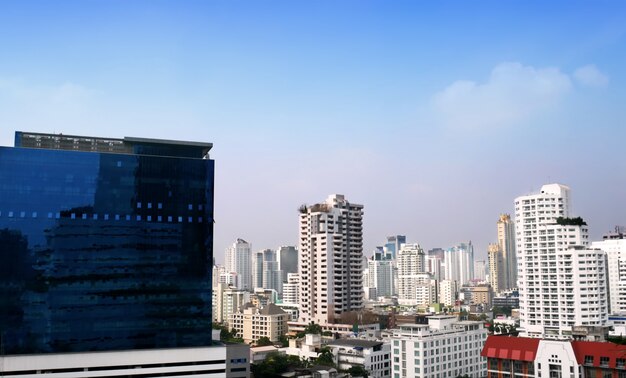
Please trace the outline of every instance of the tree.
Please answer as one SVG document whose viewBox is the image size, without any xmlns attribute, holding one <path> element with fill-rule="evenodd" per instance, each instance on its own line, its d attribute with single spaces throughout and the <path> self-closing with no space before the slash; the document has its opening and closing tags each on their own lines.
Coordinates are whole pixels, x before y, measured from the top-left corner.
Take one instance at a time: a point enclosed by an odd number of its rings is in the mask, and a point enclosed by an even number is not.
<svg viewBox="0 0 626 378">
<path fill-rule="evenodd" d="M 256 342 L 256 346 L 266 346 L 273 345 L 272 341 L 267 337 L 265 336 L 261 336 Z"/>
<path fill-rule="evenodd" d="M 369 377 L 369 373 L 365 370 L 363 366 L 352 366 L 348 371 L 351 377 L 362 377 L 366 378 Z"/>
<path fill-rule="evenodd" d="M 288 347 L 289 345 L 289 341 L 287 337 L 288 336 L 282 335 L 279 338 L 279 343 L 280 343 L 282 347 Z"/>
<path fill-rule="evenodd" d="M 334 356 L 331 349 L 328 347 L 322 347 L 318 356 L 316 360 L 316 364 L 322 365 L 325 366 L 335 367 Z"/>
</svg>

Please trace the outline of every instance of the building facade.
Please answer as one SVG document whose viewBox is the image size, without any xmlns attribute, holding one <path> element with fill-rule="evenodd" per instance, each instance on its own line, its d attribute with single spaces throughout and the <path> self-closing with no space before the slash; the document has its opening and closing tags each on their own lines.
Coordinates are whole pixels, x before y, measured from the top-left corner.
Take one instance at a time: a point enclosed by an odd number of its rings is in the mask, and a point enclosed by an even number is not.
<svg viewBox="0 0 626 378">
<path fill-rule="evenodd" d="M 226 250 L 225 261 L 226 270 L 236 274 L 236 286 L 238 289 L 252 291 L 254 288 L 252 277 L 253 272 L 252 267 L 252 258 L 251 245 L 246 241 L 239 238 Z"/>
<path fill-rule="evenodd" d="M 489 272 L 489 282 L 495 292 L 498 293 L 505 289 L 505 285 L 506 266 L 505 264 L 502 250 L 500 244 L 489 244 L 488 248 Z"/>
<path fill-rule="evenodd" d="M 559 184 L 551 184 L 542 186 L 540 193 L 515 198 L 515 217 L 519 266 L 518 277 L 520 300 L 520 329 L 523 336 L 537 337 L 566 338 L 571 337 L 573 326 L 605 326 L 608 319 L 608 309 L 606 255 L 602 250 L 588 248 L 588 232 L 586 224 L 581 218 L 570 218 L 570 188 Z"/>
<path fill-rule="evenodd" d="M 369 373 L 369 377 L 374 378 L 391 378 L 391 351 L 390 344 L 379 341 L 375 341 L 347 338 L 349 339 L 338 339 L 330 342 L 326 345 L 332 350 L 335 360 L 338 369 L 346 371 L 353 367 L 362 367 Z"/>
<path fill-rule="evenodd" d="M 516 242 L 515 231 L 515 224 L 512 220 L 509 214 L 501 214 L 497 223 L 497 229 L 498 243 L 502 256 L 503 263 L 502 276 L 503 284 L 500 290 L 510 290 L 517 287 L 517 272 L 518 268 L 517 263 Z"/>
<path fill-rule="evenodd" d="M 614 344 L 609 342 L 558 340 L 550 340 L 534 338 L 498 336 L 489 336 L 481 353 L 482 356 L 487 358 L 487 378 L 520 377 L 520 378 L 543 377 L 596 378 L 626 378 L 626 346 Z"/>
<path fill-rule="evenodd" d="M 610 304 L 609 312 L 612 314 L 626 314 L 626 239 L 623 234 L 615 233 L 613 238 L 607 238 L 601 241 L 596 241 L 591 243 L 591 248 L 603 250 L 607 254 L 608 280 Z"/>
<path fill-rule="evenodd" d="M 363 205 L 354 204 L 347 201 L 343 195 L 331 195 L 325 202 L 300 208 L 300 244 L 299 249 L 300 299 L 300 321 L 306 323 L 313 321 L 319 324 L 333 323 L 338 316 L 345 312 L 359 310 L 363 307 L 363 244 L 362 225 Z"/>
<path fill-rule="evenodd" d="M 166 375 L 182 370 L 208 375 L 225 373 L 224 350 L 211 349 L 213 201 L 214 162 L 208 156 L 212 144 L 135 138 L 117 139 L 17 132 L 14 148 L 0 147 L 0 225 L 1 286 L 0 325 L 2 342 L 1 375 L 27 375 L 43 369 L 52 377 L 63 376 L 68 370 L 79 371 L 82 377 L 96 376 L 107 370 L 109 376 L 127 376 L 127 367 L 152 369 L 145 372 Z"/>
<path fill-rule="evenodd" d="M 487 331 L 481 322 L 475 321 L 458 321 L 456 316 L 430 316 L 427 325 L 419 324 L 400 324 L 398 329 L 394 329 L 391 337 L 392 359 L 392 377 L 397 378 L 417 377 L 422 378 L 442 378 L 455 377 L 467 375 L 472 378 L 484 378 L 487 373 L 486 359 L 480 355 L 487 337 Z"/>
<path fill-rule="evenodd" d="M 288 330 L 287 322 L 289 321 L 289 315 L 279 307 L 270 303 L 260 308 L 247 303 L 241 310 L 231 315 L 229 321 L 229 326 L 232 330 L 236 331 L 238 336 L 242 338 L 248 344 L 255 342 L 262 337 L 266 337 L 273 342 L 278 342 L 281 336 L 286 335 Z"/>
</svg>

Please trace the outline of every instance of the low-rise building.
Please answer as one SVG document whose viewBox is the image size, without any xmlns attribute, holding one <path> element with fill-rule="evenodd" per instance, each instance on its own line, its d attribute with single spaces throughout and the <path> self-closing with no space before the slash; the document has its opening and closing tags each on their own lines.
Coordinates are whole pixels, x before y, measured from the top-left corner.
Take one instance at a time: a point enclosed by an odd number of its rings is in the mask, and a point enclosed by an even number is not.
<svg viewBox="0 0 626 378">
<path fill-rule="evenodd" d="M 556 340 L 522 337 L 490 336 L 487 340 L 481 354 L 488 362 L 487 378 L 514 377 L 526 378 L 535 377 L 557 377 L 580 378 L 602 377 L 619 378 L 626 377 L 626 346 L 608 342 L 586 341 Z"/>
<path fill-rule="evenodd" d="M 244 290 L 240 290 L 235 287 L 225 283 L 220 283 L 215 287 L 213 289 L 213 300 L 212 304 L 213 308 L 213 321 L 219 323 L 227 324 L 231 315 L 241 309 L 245 303 L 250 302 L 250 293 Z"/>
<path fill-rule="evenodd" d="M 230 327 L 237 332 L 237 335 L 242 338 L 247 343 L 253 343 L 262 337 L 266 337 L 273 342 L 278 342 L 281 336 L 286 335 L 288 328 L 287 323 L 289 319 L 289 315 L 277 306 L 271 303 L 261 308 L 256 307 L 249 303 L 244 306 L 242 310 L 230 316 L 229 323 Z"/>
<path fill-rule="evenodd" d="M 487 331 L 480 321 L 458 321 L 457 316 L 443 315 L 437 315 L 428 317 L 428 324 L 400 324 L 391 337 L 392 359 L 392 377 L 446 378 L 466 375 L 472 378 L 482 378 L 486 376 L 486 359 L 479 354 L 487 337 Z"/>
<path fill-rule="evenodd" d="M 391 351 L 390 344 L 379 341 L 374 341 L 358 339 L 337 339 L 327 344 L 331 349 L 336 359 L 336 363 L 339 370 L 347 370 L 353 367 L 360 366 L 367 370 L 370 378 L 387 378 L 391 377 Z"/>
</svg>

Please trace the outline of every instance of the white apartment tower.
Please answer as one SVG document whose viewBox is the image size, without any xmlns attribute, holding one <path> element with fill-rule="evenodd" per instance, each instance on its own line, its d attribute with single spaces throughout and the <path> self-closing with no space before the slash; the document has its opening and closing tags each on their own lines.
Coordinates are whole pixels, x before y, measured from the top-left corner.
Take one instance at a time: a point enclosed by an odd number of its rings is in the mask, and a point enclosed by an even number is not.
<svg viewBox="0 0 626 378">
<path fill-rule="evenodd" d="M 518 264 L 518 279 L 520 298 L 520 328 L 522 336 L 552 338 L 570 338 L 573 326 L 604 326 L 608 320 L 606 254 L 601 250 L 588 248 L 588 230 L 581 218 L 570 218 L 570 189 L 566 186 L 558 184 L 551 184 L 542 186 L 540 193 L 515 198 L 515 215 L 516 245 Z"/>
<path fill-rule="evenodd" d="M 626 238 L 614 239 L 605 238 L 604 240 L 592 242 L 591 247 L 603 250 L 607 253 L 608 269 L 608 274 L 610 305 L 609 310 L 611 314 L 615 314 L 626 315 Z"/>
<path fill-rule="evenodd" d="M 376 297 L 389 297 L 394 295 L 394 266 L 392 260 L 380 260 L 368 259 L 366 273 L 363 277 L 367 277 L 366 281 L 364 284 L 366 288 L 376 288 Z"/>
<path fill-rule="evenodd" d="M 444 278 L 447 280 L 457 281 L 461 285 L 467 284 L 474 279 L 474 257 L 473 246 L 470 241 L 468 244 L 463 243 L 448 249 L 444 253 Z"/>
<path fill-rule="evenodd" d="M 432 291 L 432 275 L 426 272 L 425 259 L 425 255 L 424 251 L 419 244 L 404 244 L 401 248 L 397 255 L 398 279 L 398 302 L 402 305 L 427 305 L 433 302 L 423 303 L 434 299 L 434 294 L 431 295 Z"/>
<path fill-rule="evenodd" d="M 242 239 L 237 239 L 226 251 L 226 259 L 225 264 L 227 272 L 233 272 L 237 274 L 236 283 L 236 287 L 241 290 L 246 290 L 253 291 L 252 280 L 251 255 L 251 247 L 249 243 Z"/>
<path fill-rule="evenodd" d="M 498 243 L 501 250 L 503 262 L 505 266 L 502 272 L 503 287 L 500 289 L 509 290 L 517 287 L 517 260 L 515 236 L 515 226 L 509 214 L 501 214 L 497 223 L 497 229 Z"/>
<path fill-rule="evenodd" d="M 459 287 L 457 281 L 446 280 L 442 280 L 439 284 L 439 302 L 447 306 L 454 306 L 456 303 Z"/>
<path fill-rule="evenodd" d="M 319 324 L 333 323 L 338 316 L 347 311 L 360 310 L 363 305 L 363 244 L 362 227 L 363 205 L 353 204 L 347 201 L 343 195 L 331 195 L 325 202 L 300 208 L 299 248 L 300 300 L 300 314 L 299 321 L 307 323 L 313 321 Z"/>
</svg>

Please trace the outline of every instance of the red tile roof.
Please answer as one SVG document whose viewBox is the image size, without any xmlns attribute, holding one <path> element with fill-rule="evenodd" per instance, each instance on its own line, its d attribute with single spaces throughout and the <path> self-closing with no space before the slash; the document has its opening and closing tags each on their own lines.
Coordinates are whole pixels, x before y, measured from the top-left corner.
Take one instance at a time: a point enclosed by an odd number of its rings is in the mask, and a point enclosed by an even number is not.
<svg viewBox="0 0 626 378">
<path fill-rule="evenodd" d="M 616 364 L 616 359 L 626 359 L 626 345 L 620 345 L 608 342 L 575 341 L 571 342 L 578 364 L 584 365 L 585 360 L 585 356 L 593 356 L 593 366 L 598 367 L 600 366 L 600 357 L 609 357 L 608 368 L 615 368 Z"/>
<path fill-rule="evenodd" d="M 536 338 L 515 337 L 505 336 L 489 336 L 481 353 L 481 356 L 485 357 L 507 359 L 531 362 L 529 361 L 534 361 L 540 340 Z"/>
</svg>

